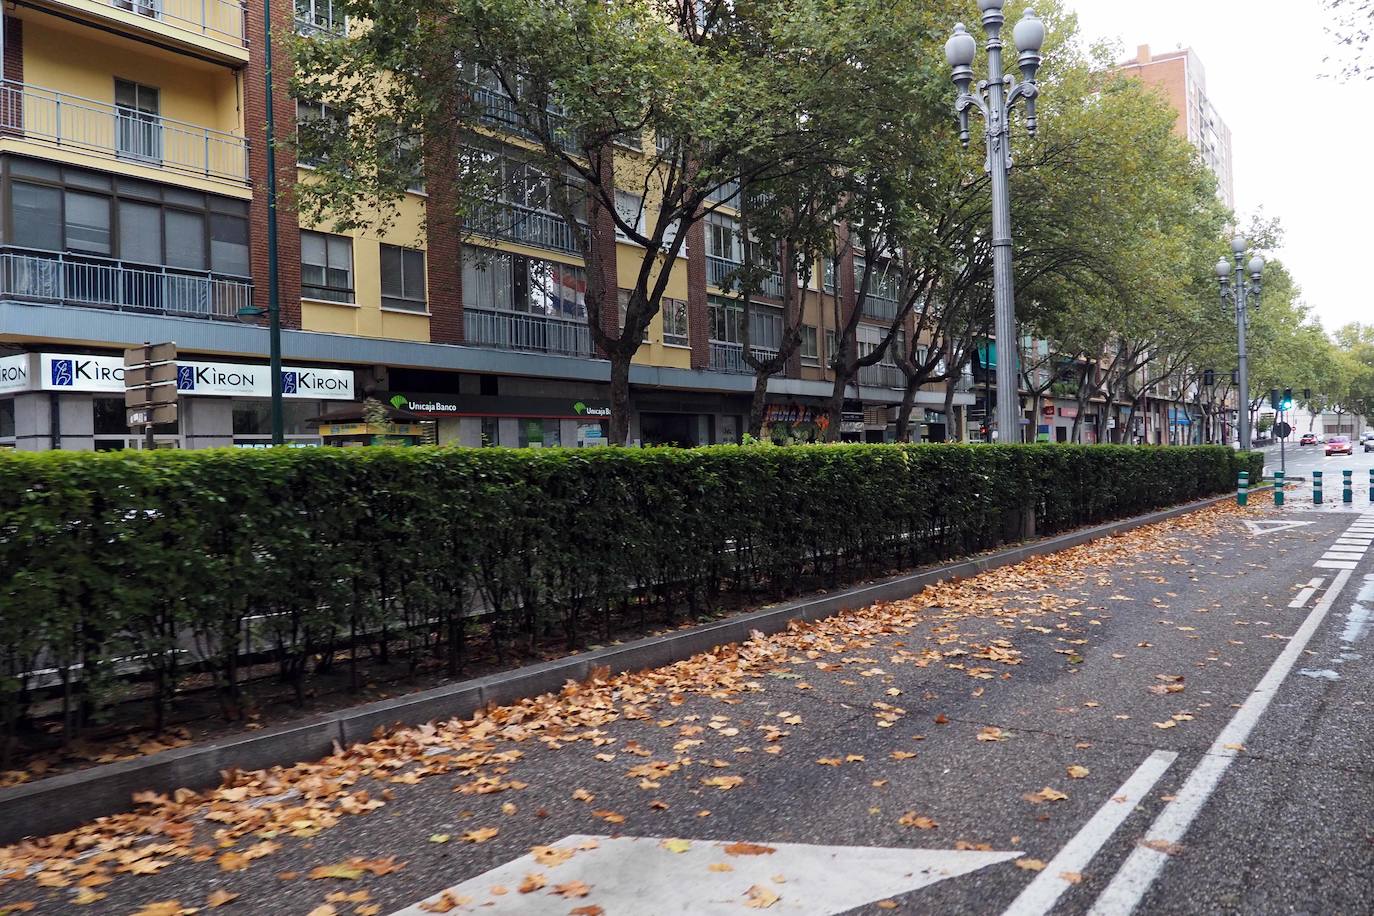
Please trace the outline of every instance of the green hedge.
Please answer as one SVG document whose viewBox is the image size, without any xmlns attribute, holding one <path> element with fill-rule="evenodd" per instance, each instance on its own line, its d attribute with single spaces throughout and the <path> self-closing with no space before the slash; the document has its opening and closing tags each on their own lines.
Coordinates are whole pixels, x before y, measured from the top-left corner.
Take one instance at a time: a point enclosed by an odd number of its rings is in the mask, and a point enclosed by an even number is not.
<svg viewBox="0 0 1374 916">
<path fill-rule="evenodd" d="M 190 662 L 213 674 L 226 716 L 239 716 L 242 652 L 249 643 L 300 691 L 309 672 L 364 652 L 415 666 L 437 658 L 458 674 L 476 636 L 505 659 L 555 635 L 575 646 L 591 638 L 711 610 L 721 593 L 782 594 L 808 584 L 826 585 L 987 549 L 1003 540 L 1008 512 L 1034 508 L 1040 533 L 1049 534 L 1228 491 L 1246 459 L 1224 448 L 918 445 L 615 450 L 308 449 L 6 454 L 0 462 L 0 727 L 12 738 L 35 695 L 20 673 L 46 667 L 58 672 L 69 732 L 78 731 L 133 673 L 152 683 L 158 724 Z"/>
</svg>

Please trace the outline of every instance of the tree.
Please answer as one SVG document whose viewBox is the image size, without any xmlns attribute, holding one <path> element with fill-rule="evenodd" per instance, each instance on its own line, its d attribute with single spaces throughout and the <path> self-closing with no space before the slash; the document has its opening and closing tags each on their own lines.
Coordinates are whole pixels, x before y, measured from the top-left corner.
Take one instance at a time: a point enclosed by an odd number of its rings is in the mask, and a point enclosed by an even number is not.
<svg viewBox="0 0 1374 916">
<path fill-rule="evenodd" d="M 1333 23 L 1329 30 L 1340 46 L 1344 60 L 1340 66 L 1343 78 L 1360 78 L 1367 79 L 1371 77 L 1368 53 L 1371 37 L 1374 32 L 1374 0 L 1326 0 L 1325 6 L 1332 13 Z"/>
<path fill-rule="evenodd" d="M 519 234 L 530 216 L 508 203 L 537 195 L 541 206 L 556 213 L 586 267 L 585 313 L 591 341 L 610 363 L 612 443 L 623 444 L 629 435 L 629 367 L 661 302 L 691 225 L 720 205 L 711 194 L 731 181 L 760 181 L 786 172 L 809 151 L 830 149 L 830 125 L 798 116 L 807 109 L 797 96 L 813 84 L 775 56 L 753 56 L 738 34 L 756 6 L 719 0 L 616 0 L 610 3 L 510 0 L 341 0 L 349 19 L 368 23 L 345 37 L 301 40 L 295 48 L 294 90 L 299 97 L 323 102 L 334 115 L 298 132 L 301 151 L 319 165 L 297 192 L 301 209 L 312 219 L 347 229 L 386 219 L 420 170 L 435 179 L 429 202 L 479 237 Z M 633 277 L 623 301 L 608 258 L 615 245 L 612 228 L 640 252 L 628 273 Z"/>
</svg>

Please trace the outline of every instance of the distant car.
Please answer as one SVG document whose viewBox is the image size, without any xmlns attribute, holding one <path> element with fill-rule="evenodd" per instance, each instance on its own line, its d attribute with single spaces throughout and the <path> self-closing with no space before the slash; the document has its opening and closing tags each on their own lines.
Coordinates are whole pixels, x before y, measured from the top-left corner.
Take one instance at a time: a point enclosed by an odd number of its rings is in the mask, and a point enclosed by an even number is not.
<svg viewBox="0 0 1374 916">
<path fill-rule="evenodd" d="M 1363 449 L 1365 453 L 1374 452 L 1374 438 L 1365 438 L 1363 445 Z"/>
<path fill-rule="evenodd" d="M 1299 443 L 1300 446 L 1306 446 L 1319 444 L 1316 434 L 1311 432 L 1301 435 Z"/>
<path fill-rule="evenodd" d="M 1328 457 L 1337 454 L 1353 455 L 1353 445 L 1351 440 L 1348 436 L 1340 435 L 1329 437 L 1326 444 L 1325 453 Z"/>
</svg>

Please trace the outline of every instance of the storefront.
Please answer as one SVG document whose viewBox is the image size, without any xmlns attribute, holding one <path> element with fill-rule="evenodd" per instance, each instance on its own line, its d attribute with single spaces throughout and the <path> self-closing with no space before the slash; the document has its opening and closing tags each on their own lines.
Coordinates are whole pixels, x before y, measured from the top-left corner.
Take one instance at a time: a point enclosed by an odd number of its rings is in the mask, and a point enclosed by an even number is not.
<svg viewBox="0 0 1374 916">
<path fill-rule="evenodd" d="M 829 416 L 824 407 L 819 405 L 806 405 L 794 402 L 769 404 L 765 412 L 761 436 L 779 445 L 800 444 L 822 442 L 829 427 Z"/>
<path fill-rule="evenodd" d="M 112 450 L 143 447 L 143 436 L 126 425 L 123 354 L 83 354 L 42 352 L 0 357 L 0 446 L 23 449 Z M 256 447 L 271 444 L 271 386 L 268 366 L 207 361 L 193 358 L 178 360 L 178 421 L 154 428 L 158 447 L 197 448 L 224 446 Z M 354 372 L 350 369 L 283 366 L 284 426 L 291 445 L 321 445 L 320 434 L 306 422 L 321 415 L 330 402 L 354 399 Z"/>
<path fill-rule="evenodd" d="M 394 409 L 405 411 L 419 422 L 436 422 L 436 438 L 439 444 L 478 447 L 498 446 L 515 448 L 590 447 L 608 444 L 610 408 L 609 402 L 585 399 L 482 395 L 478 394 L 429 394 L 413 392 L 376 392 L 371 395 Z"/>
</svg>

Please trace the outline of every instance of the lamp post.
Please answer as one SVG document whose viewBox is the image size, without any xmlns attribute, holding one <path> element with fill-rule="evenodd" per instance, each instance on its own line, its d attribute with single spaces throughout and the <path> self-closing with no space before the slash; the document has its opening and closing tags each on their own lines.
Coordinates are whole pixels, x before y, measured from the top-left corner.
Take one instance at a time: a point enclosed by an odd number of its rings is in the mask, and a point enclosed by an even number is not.
<svg viewBox="0 0 1374 916">
<path fill-rule="evenodd" d="M 1254 297 L 1253 307 L 1258 309 L 1262 290 L 1262 274 L 1266 262 L 1257 254 L 1246 261 L 1248 242 L 1243 236 L 1238 235 L 1231 240 L 1232 259 L 1221 257 L 1215 267 L 1222 303 L 1233 305 L 1238 337 L 1238 388 L 1241 400 L 1239 414 L 1239 445 L 1242 450 L 1249 450 L 1252 445 L 1250 417 L 1248 352 L 1247 339 L 1250 298 Z M 1248 270 L 1249 282 L 1245 281 Z"/>
<path fill-rule="evenodd" d="M 1016 333 L 1009 184 L 1008 175 L 1011 165 L 1009 115 L 1017 100 L 1025 100 L 1027 132 L 1034 137 L 1036 130 L 1037 73 L 1046 29 L 1033 10 L 1028 10 L 1013 31 L 1013 39 L 1019 51 L 1018 63 L 1023 79 L 1018 84 L 1010 74 L 1003 74 L 1002 37 L 1004 0 L 977 0 L 987 38 L 988 78 L 973 89 L 974 74 L 972 66 L 977 50 L 976 40 L 960 22 L 944 48 L 958 92 L 955 109 L 959 119 L 961 144 L 967 148 L 970 138 L 970 109 L 977 108 L 984 117 L 987 157 L 984 169 L 990 174 L 992 187 L 994 279 L 994 316 L 996 345 L 1002 365 L 997 374 L 997 422 L 1002 443 L 1020 441 L 1021 413 L 1016 365 Z"/>
</svg>

